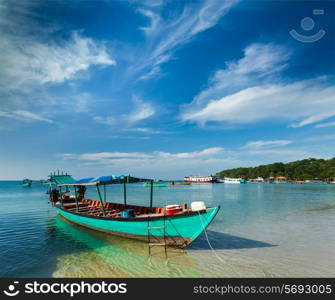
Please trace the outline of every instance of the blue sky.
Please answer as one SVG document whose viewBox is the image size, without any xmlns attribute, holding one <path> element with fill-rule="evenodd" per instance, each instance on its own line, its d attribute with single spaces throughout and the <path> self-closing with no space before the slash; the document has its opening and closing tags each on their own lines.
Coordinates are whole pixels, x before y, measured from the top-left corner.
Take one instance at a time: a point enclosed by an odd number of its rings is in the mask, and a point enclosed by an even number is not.
<svg viewBox="0 0 335 300">
<path fill-rule="evenodd" d="M 228 168 L 315 157 L 329 158 L 334 156 L 335 102 L 334 72 L 335 68 L 335 4 L 330 1 L 253 1 L 223 0 L 185 1 L 116 1 L 61 1 L 16 1 L 0 0 L 0 179 L 43 178 L 51 171 L 58 169 L 71 172 L 76 178 L 115 173 L 130 173 L 134 175 L 164 178 L 179 178 L 191 174 L 209 174 Z M 294 30 L 311 42 L 300 42 L 289 33 Z"/>
</svg>

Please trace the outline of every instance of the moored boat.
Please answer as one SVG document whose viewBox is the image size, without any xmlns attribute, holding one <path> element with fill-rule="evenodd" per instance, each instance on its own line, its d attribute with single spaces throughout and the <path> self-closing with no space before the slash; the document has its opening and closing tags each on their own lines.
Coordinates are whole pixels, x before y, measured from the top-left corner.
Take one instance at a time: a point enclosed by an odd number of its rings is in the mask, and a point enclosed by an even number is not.
<svg viewBox="0 0 335 300">
<path fill-rule="evenodd" d="M 157 181 L 159 182 L 153 182 L 153 186 L 156 187 L 168 187 L 169 185 L 169 183 L 167 182 L 161 182 Z M 146 182 L 142 185 L 145 187 L 150 187 L 151 185 L 151 183 L 150 182 Z"/>
<path fill-rule="evenodd" d="M 216 182 L 216 177 L 211 175 L 207 176 L 196 176 L 190 175 L 192 176 L 185 176 L 184 179 L 185 182 L 198 183 L 212 183 Z"/>
<path fill-rule="evenodd" d="M 23 179 L 22 183 L 22 187 L 29 187 L 30 188 L 32 184 L 32 180 L 28 179 Z"/>
<path fill-rule="evenodd" d="M 241 178 L 230 178 L 226 177 L 223 179 L 223 183 L 228 184 L 241 184 L 246 183 L 245 179 Z"/>
<path fill-rule="evenodd" d="M 178 205 L 171 205 L 164 207 L 153 207 L 153 195 L 154 181 L 137 178 L 127 175 L 114 175 L 83 179 L 76 181 L 70 176 L 62 176 L 54 174 L 50 176 L 50 201 L 56 208 L 61 216 L 72 222 L 88 228 L 116 235 L 150 242 L 150 237 L 159 243 L 163 241 L 165 245 L 181 247 L 185 247 L 198 237 L 201 233 L 211 222 L 215 217 L 221 206 L 211 207 L 207 208 L 203 202 L 193 202 L 190 209 L 185 204 L 181 207 Z M 128 205 L 127 200 L 126 187 L 128 183 L 144 182 L 142 181 L 150 182 L 150 205 L 146 206 Z M 114 203 L 106 201 L 106 194 L 101 191 L 108 184 L 119 184 L 123 185 L 124 193 L 124 203 Z M 87 186 L 93 186 L 96 188 L 99 200 L 93 200 L 85 197 L 85 191 Z M 71 196 L 68 192 L 70 188 L 74 188 L 75 194 Z M 65 186 L 65 192 L 61 191 Z"/>
<path fill-rule="evenodd" d="M 191 185 L 192 183 L 193 182 L 178 181 L 170 181 L 169 184 L 172 185 Z"/>
</svg>

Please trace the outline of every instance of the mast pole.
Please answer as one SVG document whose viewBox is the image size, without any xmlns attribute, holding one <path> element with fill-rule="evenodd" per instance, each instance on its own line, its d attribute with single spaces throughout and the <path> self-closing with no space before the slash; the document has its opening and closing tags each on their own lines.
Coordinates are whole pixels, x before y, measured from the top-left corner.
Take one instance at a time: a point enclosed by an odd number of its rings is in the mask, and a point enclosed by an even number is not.
<svg viewBox="0 0 335 300">
<path fill-rule="evenodd" d="M 64 206 L 62 195 L 62 188 L 63 187 L 59 186 L 59 192 L 61 204 L 61 207 L 65 207 Z"/>
<path fill-rule="evenodd" d="M 78 198 L 77 189 L 75 185 L 74 186 L 75 194 L 76 208 L 77 212 L 79 212 L 79 207 Z"/>
<path fill-rule="evenodd" d="M 96 186 L 96 189 L 98 193 L 99 198 L 101 205 L 102 210 L 103 212 L 103 216 L 106 216 L 105 208 L 104 208 L 102 199 L 101 194 L 98 183 Z"/>
<path fill-rule="evenodd" d="M 127 197 L 126 184 L 126 180 L 124 179 L 123 189 L 124 191 L 124 205 L 128 204 L 127 203 Z"/>
<path fill-rule="evenodd" d="M 106 202 L 106 184 L 104 184 L 104 202 Z"/>
<path fill-rule="evenodd" d="M 150 185 L 150 206 L 152 209 L 153 203 L 153 180 L 151 180 Z"/>
</svg>

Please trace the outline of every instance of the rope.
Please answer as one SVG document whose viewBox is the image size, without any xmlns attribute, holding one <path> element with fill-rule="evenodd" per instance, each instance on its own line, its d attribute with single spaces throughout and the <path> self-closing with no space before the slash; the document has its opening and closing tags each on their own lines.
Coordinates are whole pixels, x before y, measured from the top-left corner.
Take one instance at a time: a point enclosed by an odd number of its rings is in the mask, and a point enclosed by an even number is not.
<svg viewBox="0 0 335 300">
<path fill-rule="evenodd" d="M 207 242 L 210 248 L 214 254 L 217 259 L 221 262 L 225 264 L 226 262 L 225 260 L 218 255 L 216 251 L 212 246 L 209 240 L 207 232 L 202 220 L 201 216 L 199 211 L 198 210 L 199 217 L 204 231 Z"/>
</svg>

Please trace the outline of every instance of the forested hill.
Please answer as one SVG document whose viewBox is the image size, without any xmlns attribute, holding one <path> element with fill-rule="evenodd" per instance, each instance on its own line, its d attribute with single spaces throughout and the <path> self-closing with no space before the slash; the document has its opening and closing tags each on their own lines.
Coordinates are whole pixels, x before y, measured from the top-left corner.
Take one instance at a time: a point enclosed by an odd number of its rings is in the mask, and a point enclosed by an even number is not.
<svg viewBox="0 0 335 300">
<path fill-rule="evenodd" d="M 236 178 L 241 177 L 246 179 L 260 177 L 266 178 L 271 177 L 285 176 L 288 179 L 300 179 L 304 180 L 315 179 L 331 179 L 335 178 L 335 157 L 329 160 L 312 158 L 286 163 L 282 163 L 278 162 L 273 164 L 261 165 L 256 167 L 240 168 L 229 169 L 216 173 L 221 177 L 231 177 Z"/>
</svg>

